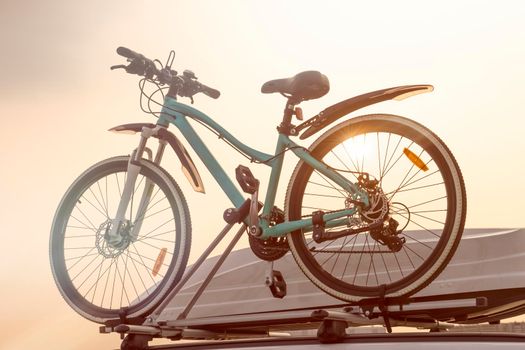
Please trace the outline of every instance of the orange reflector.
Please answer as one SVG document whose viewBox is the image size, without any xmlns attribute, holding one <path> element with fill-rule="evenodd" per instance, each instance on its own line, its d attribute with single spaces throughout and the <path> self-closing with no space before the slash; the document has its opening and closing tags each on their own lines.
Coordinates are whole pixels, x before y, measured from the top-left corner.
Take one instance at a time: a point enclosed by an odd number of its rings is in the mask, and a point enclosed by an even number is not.
<svg viewBox="0 0 525 350">
<path fill-rule="evenodd" d="M 403 152 L 413 164 L 422 170 L 425 171 L 429 170 L 427 166 L 418 156 L 408 149 L 406 148 L 404 148 Z"/>
<path fill-rule="evenodd" d="M 155 276 L 158 274 L 166 256 L 167 248 L 162 248 L 157 258 L 152 271 L 152 275 Z"/>
</svg>

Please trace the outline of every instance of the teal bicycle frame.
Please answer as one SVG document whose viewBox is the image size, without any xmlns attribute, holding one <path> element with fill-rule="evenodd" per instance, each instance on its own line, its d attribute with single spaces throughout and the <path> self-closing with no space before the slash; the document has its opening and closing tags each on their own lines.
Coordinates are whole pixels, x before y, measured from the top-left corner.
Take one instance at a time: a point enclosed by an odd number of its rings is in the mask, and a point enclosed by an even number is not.
<svg viewBox="0 0 525 350">
<path fill-rule="evenodd" d="M 157 124 L 166 127 L 172 124 L 177 127 L 207 168 L 221 188 L 237 209 L 244 203 L 245 198 L 195 131 L 187 119 L 187 117 L 195 119 L 205 124 L 214 130 L 222 137 L 253 160 L 271 167 L 271 172 L 260 222 L 260 227 L 262 231 L 261 239 L 266 239 L 270 237 L 279 237 L 295 230 L 311 230 L 312 224 L 312 218 L 284 222 L 271 227 L 268 218 L 274 205 L 284 158 L 285 151 L 290 150 L 297 156 L 322 174 L 340 186 L 356 200 L 362 202 L 366 206 L 369 202 L 367 193 L 363 191 L 353 183 L 312 156 L 309 151 L 293 142 L 286 134 L 279 133 L 274 155 L 264 153 L 247 146 L 241 142 L 207 115 L 192 107 L 178 102 L 174 97 L 166 96 Z M 340 226 L 348 223 L 347 217 L 356 214 L 356 207 L 325 214 L 323 219 L 327 228 Z"/>
</svg>

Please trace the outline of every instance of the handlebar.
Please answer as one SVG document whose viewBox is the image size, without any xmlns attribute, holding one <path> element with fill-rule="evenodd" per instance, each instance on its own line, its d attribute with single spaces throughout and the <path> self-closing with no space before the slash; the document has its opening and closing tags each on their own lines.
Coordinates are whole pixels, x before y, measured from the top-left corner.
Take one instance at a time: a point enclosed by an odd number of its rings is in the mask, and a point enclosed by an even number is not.
<svg viewBox="0 0 525 350">
<path fill-rule="evenodd" d="M 176 94 L 183 97 L 190 97 L 193 103 L 192 95 L 201 92 L 210 97 L 216 99 L 220 96 L 220 91 L 216 90 L 197 81 L 197 77 L 190 71 L 185 71 L 180 77 L 175 70 L 171 70 L 171 62 L 159 70 L 156 66 L 154 61 L 148 58 L 143 55 L 125 47 L 117 47 L 117 53 L 121 56 L 126 57 L 130 63 L 127 66 L 123 65 L 112 66 L 111 69 L 124 68 L 127 73 L 140 75 L 157 81 L 161 84 L 165 84 L 170 85 L 170 91 L 174 88 Z"/>
</svg>

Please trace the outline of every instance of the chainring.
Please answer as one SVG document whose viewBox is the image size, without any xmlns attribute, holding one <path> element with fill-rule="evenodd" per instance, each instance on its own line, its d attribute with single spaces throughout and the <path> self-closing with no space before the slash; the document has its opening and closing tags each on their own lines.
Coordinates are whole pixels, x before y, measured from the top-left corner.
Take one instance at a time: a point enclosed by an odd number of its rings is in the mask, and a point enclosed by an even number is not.
<svg viewBox="0 0 525 350">
<path fill-rule="evenodd" d="M 261 259 L 267 261 L 274 261 L 284 256 L 289 251 L 289 246 L 286 237 L 271 237 L 265 240 L 256 237 L 248 233 L 250 247 L 255 255 Z M 269 219 L 271 226 L 284 222 L 284 213 L 281 209 L 274 207 L 271 212 Z"/>
</svg>

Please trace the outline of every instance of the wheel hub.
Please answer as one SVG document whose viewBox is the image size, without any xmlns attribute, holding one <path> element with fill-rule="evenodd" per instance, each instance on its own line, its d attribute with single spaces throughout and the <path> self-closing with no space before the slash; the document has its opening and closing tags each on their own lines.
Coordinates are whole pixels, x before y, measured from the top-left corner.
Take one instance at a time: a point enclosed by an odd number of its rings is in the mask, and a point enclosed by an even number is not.
<svg viewBox="0 0 525 350">
<path fill-rule="evenodd" d="M 368 174 L 364 173 L 358 177 L 358 184 L 367 192 L 369 199 L 369 206 L 360 210 L 359 213 L 360 219 L 365 222 L 370 226 L 376 228 L 370 229 L 370 234 L 373 239 L 382 245 L 386 245 L 391 251 L 396 252 L 402 249 L 406 238 L 397 236 L 403 231 L 398 229 L 399 223 L 390 216 L 390 204 L 388 199 L 379 184 L 379 181 L 370 178 Z"/>
<path fill-rule="evenodd" d="M 97 248 L 98 252 L 106 258 L 114 258 L 119 256 L 123 251 L 127 249 L 131 241 L 130 236 L 131 226 L 128 220 L 122 222 L 117 233 L 118 237 L 119 238 L 110 240 L 109 234 L 111 230 L 112 223 L 109 219 L 100 224 L 96 234 L 96 240 L 95 244 Z"/>
</svg>

